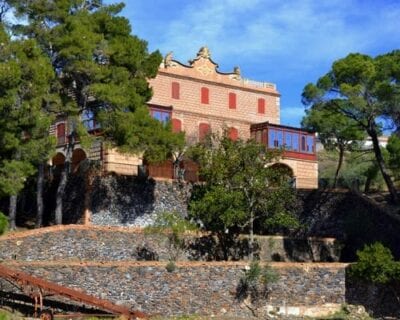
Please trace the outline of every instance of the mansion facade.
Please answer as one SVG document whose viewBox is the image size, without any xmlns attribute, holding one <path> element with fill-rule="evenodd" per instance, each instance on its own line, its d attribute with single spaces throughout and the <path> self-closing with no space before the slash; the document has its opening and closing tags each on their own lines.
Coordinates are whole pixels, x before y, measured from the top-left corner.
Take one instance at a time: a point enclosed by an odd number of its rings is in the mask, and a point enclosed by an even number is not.
<svg viewBox="0 0 400 320">
<path fill-rule="evenodd" d="M 218 65 L 212 60 L 208 47 L 202 47 L 194 59 L 185 64 L 173 59 L 172 53 L 167 54 L 159 68 L 157 76 L 149 81 L 154 94 L 148 104 L 151 115 L 160 121 L 171 121 L 173 131 L 177 132 L 184 131 L 187 144 L 199 143 L 209 132 L 222 133 L 225 129 L 232 140 L 239 138 L 245 140 L 252 138 L 263 144 L 269 149 L 280 149 L 284 150 L 278 164 L 287 168 L 296 181 L 296 187 L 310 189 L 318 187 L 318 167 L 316 153 L 315 134 L 301 129 L 280 125 L 280 94 L 274 84 L 243 79 L 239 68 L 235 67 L 232 72 L 225 73 L 218 71 Z M 104 171 L 127 175 L 139 175 L 139 168 L 143 168 L 143 160 L 137 157 L 119 154 L 116 150 L 103 148 L 102 144 L 99 142 L 87 151 L 77 148 L 72 157 L 72 165 L 76 164 L 86 157 L 100 160 Z M 172 160 L 157 166 L 147 166 L 147 173 L 154 178 L 175 178 Z M 59 152 L 53 160 L 53 164 L 62 163 L 63 157 L 62 148 L 65 143 L 66 124 L 61 120 L 53 125 L 52 129 L 59 142 Z M 195 164 L 183 161 L 188 175 L 186 180 L 196 180 L 191 172 L 196 171 Z"/>
</svg>

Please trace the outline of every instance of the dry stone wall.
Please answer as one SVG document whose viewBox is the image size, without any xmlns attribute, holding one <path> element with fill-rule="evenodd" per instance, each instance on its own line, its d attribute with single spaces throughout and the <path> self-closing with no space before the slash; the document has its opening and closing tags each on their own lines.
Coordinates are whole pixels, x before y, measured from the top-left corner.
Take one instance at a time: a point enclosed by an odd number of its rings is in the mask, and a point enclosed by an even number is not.
<svg viewBox="0 0 400 320">
<path fill-rule="evenodd" d="M 75 260 L 86 261 L 100 261 L 155 260 L 166 261 L 170 259 L 171 252 L 166 234 L 147 234 L 141 229 L 106 227 L 96 227 L 72 226 L 49 227 L 0 238 L 0 259 L 9 260 L 36 261 Z M 337 261 L 340 254 L 340 245 L 333 239 L 325 238 L 321 239 L 311 238 L 302 240 L 276 236 L 256 236 L 257 249 L 256 253 L 262 261 L 296 261 L 300 262 L 317 261 Z M 216 239 L 208 235 L 194 234 L 186 236 L 186 246 L 178 260 L 189 261 L 197 260 L 204 261 L 221 260 L 222 256 Z M 248 260 L 248 243 L 247 238 L 243 236 L 236 243 L 230 252 L 230 260 Z"/>
<path fill-rule="evenodd" d="M 241 279 L 244 275 L 247 264 L 243 263 L 178 263 L 176 268 L 172 273 L 166 270 L 165 263 L 145 262 L 135 264 L 131 263 L 117 264 L 59 264 L 55 265 L 19 263 L 13 266 L 35 276 L 42 277 L 46 279 L 71 288 L 81 289 L 92 295 L 106 299 L 138 309 L 150 314 L 176 315 L 185 314 L 248 316 L 253 315 L 249 307 L 249 301 L 238 299 L 238 287 Z M 279 280 L 271 286 L 271 293 L 260 302 L 257 310 L 261 315 L 273 310 L 277 312 L 300 316 L 313 315 L 324 313 L 328 310 L 337 310 L 345 300 L 345 264 L 290 264 L 276 263 L 272 265 L 279 275 Z"/>
<path fill-rule="evenodd" d="M 157 181 L 150 179 L 142 179 L 137 177 L 109 175 L 96 180 L 93 187 L 91 206 L 93 213 L 91 221 L 94 225 L 121 226 L 131 226 L 142 227 L 151 224 L 158 213 L 175 211 L 181 213 L 184 217 L 187 213 L 187 202 L 190 195 L 191 185 L 175 181 Z"/>
</svg>

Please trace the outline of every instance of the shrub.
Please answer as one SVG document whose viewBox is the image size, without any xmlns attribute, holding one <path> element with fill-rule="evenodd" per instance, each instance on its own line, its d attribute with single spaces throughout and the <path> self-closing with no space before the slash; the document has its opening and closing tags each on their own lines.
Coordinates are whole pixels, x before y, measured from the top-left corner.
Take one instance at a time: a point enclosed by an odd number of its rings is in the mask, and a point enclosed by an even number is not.
<svg viewBox="0 0 400 320">
<path fill-rule="evenodd" d="M 257 261 L 253 261 L 250 265 L 250 269 L 246 270 L 244 276 L 240 280 L 237 289 L 236 298 L 242 301 L 250 296 L 252 304 L 256 304 L 261 298 L 266 298 L 270 291 L 271 290 L 270 285 L 273 283 L 277 282 L 279 277 L 275 270 L 273 270 L 268 264 L 262 268 Z"/>
<path fill-rule="evenodd" d="M 8 219 L 0 210 L 0 235 L 4 233 L 8 228 Z"/>
<path fill-rule="evenodd" d="M 166 266 L 166 270 L 169 272 L 171 272 L 175 271 L 176 267 L 176 263 L 175 265 L 174 261 L 169 261 Z"/>
<path fill-rule="evenodd" d="M 378 284 L 385 284 L 394 280 L 400 280 L 400 273 L 399 262 L 394 261 L 393 255 L 389 249 L 383 246 L 379 241 L 371 245 L 365 245 L 363 249 L 357 251 L 358 260 L 350 269 L 350 275 Z"/>
</svg>

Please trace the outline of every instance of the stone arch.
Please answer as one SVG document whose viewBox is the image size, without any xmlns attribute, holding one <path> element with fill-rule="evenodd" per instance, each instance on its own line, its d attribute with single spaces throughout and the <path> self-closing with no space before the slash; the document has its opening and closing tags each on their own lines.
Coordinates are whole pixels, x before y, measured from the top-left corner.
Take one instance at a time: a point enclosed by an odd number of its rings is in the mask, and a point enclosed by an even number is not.
<svg viewBox="0 0 400 320">
<path fill-rule="evenodd" d="M 63 166 L 65 164 L 65 160 L 66 158 L 64 154 L 60 152 L 58 152 L 51 160 L 51 164 L 54 166 L 59 167 Z"/>
<path fill-rule="evenodd" d="M 295 188 L 296 184 L 296 179 L 294 174 L 294 170 L 288 165 L 284 163 L 276 163 L 270 166 L 270 168 L 274 170 L 274 172 L 278 173 L 278 174 L 273 180 L 274 183 L 281 183 L 286 181 L 288 183 Z"/>
<path fill-rule="evenodd" d="M 294 175 L 294 172 L 292 168 L 288 165 L 284 163 L 276 163 L 272 165 L 271 164 L 271 169 L 272 167 L 275 171 L 276 170 L 284 175 L 291 177 L 295 176 Z"/>
<path fill-rule="evenodd" d="M 76 172 L 79 168 L 80 163 L 85 160 L 87 159 L 87 157 L 86 153 L 83 149 L 79 148 L 78 148 L 73 151 L 71 161 L 72 168 L 72 172 Z"/>
</svg>

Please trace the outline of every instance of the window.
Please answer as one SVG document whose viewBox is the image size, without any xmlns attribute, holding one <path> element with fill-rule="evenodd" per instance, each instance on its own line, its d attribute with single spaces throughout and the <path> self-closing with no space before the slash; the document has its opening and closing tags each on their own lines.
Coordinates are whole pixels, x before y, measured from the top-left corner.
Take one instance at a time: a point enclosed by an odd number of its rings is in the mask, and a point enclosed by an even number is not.
<svg viewBox="0 0 400 320">
<path fill-rule="evenodd" d="M 292 147 L 293 151 L 299 151 L 299 134 L 295 133 L 293 133 L 292 136 Z"/>
<path fill-rule="evenodd" d="M 314 151 L 314 137 L 311 136 L 307 136 L 307 153 L 313 153 Z"/>
<path fill-rule="evenodd" d="M 164 123 L 168 122 L 170 120 L 171 112 L 166 110 L 155 109 L 151 109 L 150 112 L 152 117 L 157 120 Z"/>
<path fill-rule="evenodd" d="M 211 133 L 210 125 L 206 123 L 200 123 L 199 126 L 199 141 L 203 141 L 207 135 Z"/>
<path fill-rule="evenodd" d="M 60 146 L 60 144 L 65 144 L 66 142 L 66 126 L 64 122 L 57 124 L 56 132 L 57 136 L 57 142 Z"/>
<path fill-rule="evenodd" d="M 268 133 L 268 148 L 274 148 L 275 146 L 276 135 L 276 131 L 274 129 L 270 129 Z"/>
<path fill-rule="evenodd" d="M 201 103 L 204 104 L 209 104 L 209 90 L 208 88 L 202 87 L 201 90 Z"/>
<path fill-rule="evenodd" d="M 229 93 L 229 109 L 236 109 L 236 94 L 234 93 Z"/>
<path fill-rule="evenodd" d="M 291 150 L 292 148 L 292 133 L 288 132 L 285 132 L 285 143 L 284 145 L 286 150 Z"/>
<path fill-rule="evenodd" d="M 82 122 L 88 131 L 93 131 L 91 130 L 99 129 L 100 127 L 99 123 L 96 122 L 94 114 L 92 110 L 88 109 L 84 109 L 81 116 Z"/>
<path fill-rule="evenodd" d="M 235 128 L 231 127 L 230 129 L 229 127 L 228 135 L 229 139 L 233 140 L 231 141 L 236 141 L 238 138 L 238 130 Z"/>
<path fill-rule="evenodd" d="M 258 101 L 258 113 L 263 114 L 265 114 L 265 99 L 261 98 L 259 98 Z"/>
<path fill-rule="evenodd" d="M 306 138 L 303 134 L 303 136 L 301 136 L 301 150 L 302 152 L 306 152 Z"/>
<path fill-rule="evenodd" d="M 180 84 L 176 82 L 172 82 L 171 91 L 171 95 L 173 99 L 180 99 Z"/>
<path fill-rule="evenodd" d="M 283 131 L 274 129 L 269 129 L 268 136 L 268 147 L 271 148 L 279 148 L 283 146 Z"/>
<path fill-rule="evenodd" d="M 178 133 L 182 131 L 182 124 L 181 120 L 177 119 L 172 119 L 172 130 L 174 133 Z"/>
</svg>

